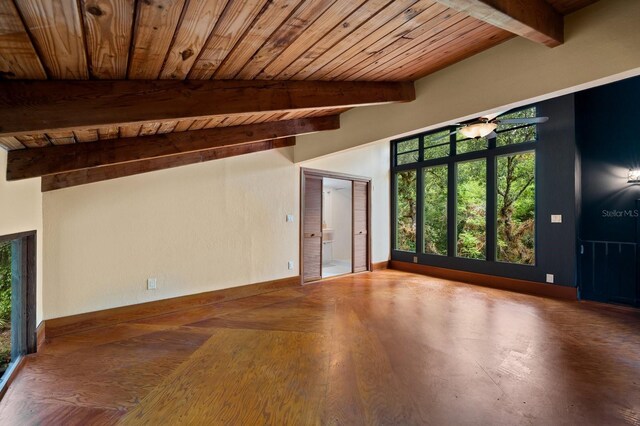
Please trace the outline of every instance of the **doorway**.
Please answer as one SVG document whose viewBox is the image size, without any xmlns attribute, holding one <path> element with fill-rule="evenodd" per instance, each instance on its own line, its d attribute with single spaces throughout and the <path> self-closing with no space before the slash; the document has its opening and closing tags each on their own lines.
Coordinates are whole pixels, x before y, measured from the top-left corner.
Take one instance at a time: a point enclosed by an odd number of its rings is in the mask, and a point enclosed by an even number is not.
<svg viewBox="0 0 640 426">
<path fill-rule="evenodd" d="M 303 283 L 346 274 L 371 270 L 370 257 L 370 198 L 371 182 L 369 178 L 309 169 L 301 169 L 301 275 Z"/>
<path fill-rule="evenodd" d="M 321 274 L 322 278 L 352 273 L 352 181 L 343 179 L 323 178 L 322 221 L 322 269 Z"/>
<path fill-rule="evenodd" d="M 36 231 L 4 236 L 0 236 L 0 398 L 4 393 L 12 375 L 16 370 L 24 355 L 35 352 L 37 347 L 36 326 L 36 233 Z"/>
</svg>

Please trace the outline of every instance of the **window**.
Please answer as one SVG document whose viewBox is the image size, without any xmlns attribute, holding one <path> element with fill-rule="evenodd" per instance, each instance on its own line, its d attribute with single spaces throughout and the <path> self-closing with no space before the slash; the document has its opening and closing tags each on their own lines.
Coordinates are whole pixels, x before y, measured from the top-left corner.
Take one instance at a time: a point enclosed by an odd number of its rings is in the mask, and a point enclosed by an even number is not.
<svg viewBox="0 0 640 426">
<path fill-rule="evenodd" d="M 395 250 L 406 251 L 416 252 L 416 214 L 417 210 L 416 189 L 416 170 L 409 170 L 396 173 L 395 178 L 395 186 L 396 190 L 395 194 L 396 204 L 396 227 Z"/>
<path fill-rule="evenodd" d="M 456 187 L 456 256 L 474 259 L 486 259 L 486 195 L 487 191 L 486 172 L 486 159 L 481 159 L 457 164 L 456 174 L 457 178 Z"/>
<path fill-rule="evenodd" d="M 397 165 L 401 165 L 406 164 L 417 162 L 419 159 L 419 141 L 418 137 L 413 139 L 397 143 L 396 147 L 397 157 Z"/>
<path fill-rule="evenodd" d="M 456 153 L 461 154 L 475 151 L 484 150 L 488 148 L 488 138 L 482 138 L 474 139 L 466 138 L 459 134 L 457 134 L 458 140 L 456 143 Z"/>
<path fill-rule="evenodd" d="M 450 152 L 450 130 L 443 130 L 445 131 L 436 132 L 423 137 L 424 143 L 424 159 L 434 159 L 448 156 Z"/>
<path fill-rule="evenodd" d="M 11 266 L 12 248 L 11 241 L 0 241 L 0 376 L 2 376 L 8 367 L 11 361 L 11 309 L 12 305 L 11 300 L 12 276 Z"/>
<path fill-rule="evenodd" d="M 428 263 L 432 260 L 435 265 L 460 265 L 470 260 L 508 263 L 523 266 L 535 265 L 536 203 L 536 146 L 538 131 L 536 123 L 506 123 L 498 124 L 495 132 L 486 137 L 475 139 L 461 136 L 457 127 L 452 126 L 392 142 L 393 153 L 392 168 L 394 187 L 392 203 L 394 250 L 398 260 L 415 260 L 403 253 L 417 253 L 418 262 Z M 528 107 L 499 116 L 499 120 L 533 118 L 537 116 L 536 107 Z"/>
<path fill-rule="evenodd" d="M 537 140 L 537 126 L 531 124 L 527 125 L 517 124 L 499 124 L 496 130 L 497 135 L 496 140 L 496 145 L 497 147 L 516 144 L 533 141 Z M 519 111 L 501 116 L 500 119 L 527 118 L 531 118 L 536 117 L 536 108 L 532 107 Z"/>
<path fill-rule="evenodd" d="M 429 254 L 446 255 L 448 246 L 447 219 L 448 175 L 448 165 L 440 165 L 438 166 L 428 167 L 423 169 L 424 189 L 424 213 L 423 218 L 424 239 L 423 252 Z"/>
<path fill-rule="evenodd" d="M 530 265 L 534 264 L 535 258 L 534 242 L 535 238 L 535 152 L 527 152 L 520 154 L 497 157 L 497 209 L 496 213 L 497 223 L 497 261 Z"/>
<path fill-rule="evenodd" d="M 36 278 L 35 274 L 36 254 L 35 244 L 36 240 L 35 231 L 18 234 L 0 236 L 0 394 L 5 392 L 11 377 L 15 373 L 21 357 L 36 350 L 36 326 L 35 322 L 36 294 Z"/>
</svg>

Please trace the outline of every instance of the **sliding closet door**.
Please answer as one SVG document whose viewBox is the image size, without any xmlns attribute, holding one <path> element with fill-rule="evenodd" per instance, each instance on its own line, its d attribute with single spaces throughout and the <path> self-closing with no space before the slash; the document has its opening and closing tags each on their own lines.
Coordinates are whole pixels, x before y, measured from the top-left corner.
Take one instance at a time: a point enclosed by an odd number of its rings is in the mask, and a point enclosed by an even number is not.
<svg viewBox="0 0 640 426">
<path fill-rule="evenodd" d="M 305 175 L 304 179 L 303 232 L 303 277 L 305 282 L 321 279 L 321 269 L 322 259 L 321 257 L 322 247 L 322 177 Z"/>
<path fill-rule="evenodd" d="M 368 182 L 353 181 L 353 260 L 353 272 L 359 272 L 369 270 L 368 235 Z"/>
</svg>

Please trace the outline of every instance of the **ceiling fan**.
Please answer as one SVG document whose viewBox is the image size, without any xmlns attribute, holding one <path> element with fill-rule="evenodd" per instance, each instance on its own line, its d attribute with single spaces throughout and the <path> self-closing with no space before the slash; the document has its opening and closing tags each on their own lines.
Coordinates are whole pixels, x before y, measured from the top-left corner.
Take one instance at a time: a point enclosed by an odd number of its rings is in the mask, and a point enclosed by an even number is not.
<svg viewBox="0 0 640 426">
<path fill-rule="evenodd" d="M 506 118 L 502 119 L 497 117 L 505 113 L 503 112 L 499 113 L 483 116 L 473 121 L 466 123 L 458 123 L 454 124 L 459 128 L 443 137 L 446 137 L 459 132 L 459 133 L 468 138 L 472 138 L 476 139 L 484 137 L 492 138 L 496 137 L 495 129 L 501 124 L 536 124 L 548 121 L 548 117 L 513 118 Z"/>
</svg>

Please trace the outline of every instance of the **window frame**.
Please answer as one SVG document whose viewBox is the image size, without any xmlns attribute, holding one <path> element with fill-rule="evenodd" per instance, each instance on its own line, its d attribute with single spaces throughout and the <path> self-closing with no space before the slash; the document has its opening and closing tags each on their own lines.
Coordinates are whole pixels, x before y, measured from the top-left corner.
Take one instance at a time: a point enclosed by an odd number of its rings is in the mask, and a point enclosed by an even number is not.
<svg viewBox="0 0 640 426">
<path fill-rule="evenodd" d="M 530 126 L 536 126 L 535 139 L 528 141 L 509 145 L 497 146 L 497 136 L 489 139 L 487 149 L 457 154 L 457 136 L 453 131 L 459 128 L 458 126 L 447 126 L 393 140 L 390 144 L 390 193 L 391 221 L 390 225 L 391 259 L 406 262 L 441 265 L 453 259 L 462 264 L 469 264 L 493 262 L 516 268 L 531 268 L 537 266 L 539 257 L 538 248 L 538 222 L 539 182 L 537 146 L 540 132 L 536 124 L 528 124 L 501 131 L 500 133 Z M 534 254 L 535 262 L 531 264 L 510 263 L 497 260 L 497 165 L 498 157 L 517 154 L 532 151 L 536 159 L 534 181 L 536 189 L 535 193 L 534 222 Z M 484 260 L 460 257 L 456 256 L 457 238 L 456 228 L 457 222 L 457 186 L 456 164 L 486 158 L 486 198 L 486 243 Z M 448 249 L 446 255 L 428 253 L 424 253 L 424 169 L 433 166 L 448 165 L 447 228 Z M 396 189 L 396 172 L 416 170 L 416 252 L 407 252 L 396 249 L 396 235 L 397 220 L 396 215 L 397 201 L 395 197 Z M 429 135 L 445 131 L 449 131 L 449 155 L 433 159 L 424 159 L 424 138 Z M 419 140 L 418 162 L 396 165 L 396 144 L 418 138 Z M 540 111 L 535 104 L 508 111 L 504 115 L 511 114 L 536 107 L 536 114 Z"/>
</svg>

